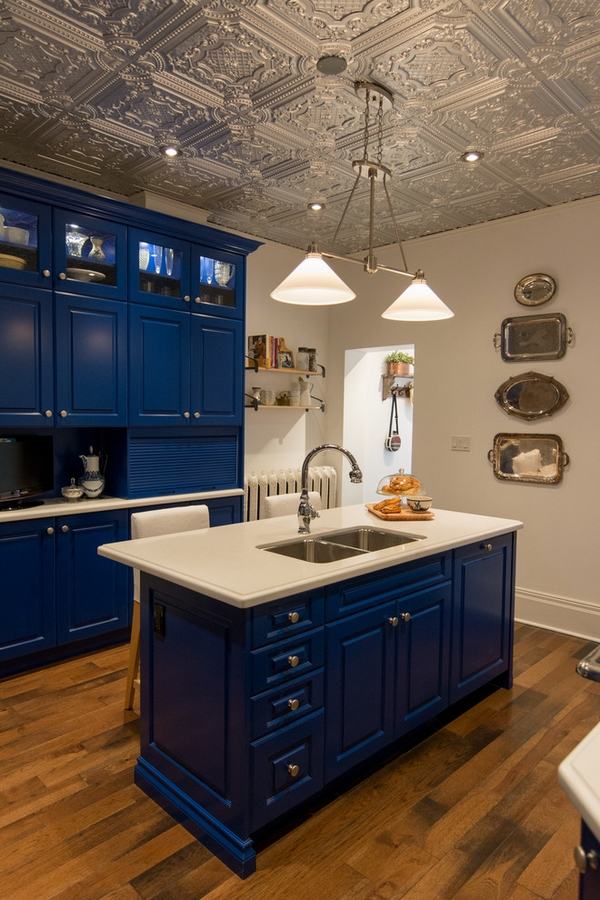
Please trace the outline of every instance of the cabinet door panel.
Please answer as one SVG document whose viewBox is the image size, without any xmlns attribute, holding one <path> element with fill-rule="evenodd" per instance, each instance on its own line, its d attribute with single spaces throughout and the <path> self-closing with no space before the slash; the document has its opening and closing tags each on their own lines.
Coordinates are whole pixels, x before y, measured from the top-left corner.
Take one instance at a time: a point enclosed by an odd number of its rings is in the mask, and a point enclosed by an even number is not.
<svg viewBox="0 0 600 900">
<path fill-rule="evenodd" d="M 328 780 L 349 769 L 384 746 L 393 738 L 394 722 L 393 699 L 394 695 L 395 629 L 389 622 L 395 611 L 395 603 L 388 603 L 326 627 L 328 671 L 336 675 L 328 679 L 326 707 L 327 711 L 326 768 Z"/>
<path fill-rule="evenodd" d="M 451 703 L 459 699 L 508 669 L 512 663 L 511 657 L 512 605 L 513 592 L 512 577 L 512 534 L 455 550 L 453 632 L 453 647 L 451 669 Z"/>
<path fill-rule="evenodd" d="M 189 412 L 190 344 L 190 317 L 188 313 L 141 306 L 131 305 L 129 311 L 129 425 L 183 425 L 189 420 L 183 413 Z"/>
<path fill-rule="evenodd" d="M 0 226 L 0 281 L 51 289 L 51 210 L 49 206 L 32 202 L 7 194 L 0 194 L 0 214 L 2 218 Z M 14 268 L 16 258 L 20 261 L 19 268 Z"/>
<path fill-rule="evenodd" d="M 57 629 L 58 643 L 66 643 L 127 627 L 129 603 L 127 585 L 127 570 L 122 566 L 97 554 L 97 548 L 102 544 L 127 539 L 127 515 L 124 511 L 62 517 L 56 521 L 57 569 L 56 587 Z"/>
<path fill-rule="evenodd" d="M 56 379 L 57 397 L 57 424 L 69 427 L 77 425 L 126 425 L 126 367 L 127 307 L 119 301 L 99 300 L 56 295 L 56 333 L 57 355 Z"/>
<path fill-rule="evenodd" d="M 197 311 L 221 317 L 242 319 L 244 311 L 245 259 L 233 253 L 194 245 L 191 249 L 191 276 L 190 285 L 194 307 Z"/>
<path fill-rule="evenodd" d="M 146 304 L 182 310 L 188 308 L 190 303 L 189 283 L 190 245 L 162 234 L 151 233 L 140 229 L 129 228 L 128 233 L 129 255 L 129 300 Z"/>
<path fill-rule="evenodd" d="M 449 582 L 444 585 L 415 594 L 398 601 L 399 641 L 396 683 L 397 734 L 408 731 L 440 712 L 448 705 L 448 687 L 452 586 Z M 407 613 L 411 619 L 405 621 Z"/>
<path fill-rule="evenodd" d="M 34 289 L 0 285 L 0 426 L 17 427 L 51 427 L 53 403 L 52 299 L 50 293 Z"/>
<path fill-rule="evenodd" d="M 238 425 L 242 424 L 243 406 L 242 386 L 243 334 L 242 323 L 235 321 L 222 321 L 215 317 L 192 315 L 191 397 L 193 420 L 196 424 L 215 425 Z"/>
<path fill-rule="evenodd" d="M 16 522 L 0 526 L 0 602 L 2 611 L 0 617 L 0 662 L 46 649 L 56 644 L 54 597 L 54 536 L 46 531 L 54 526 L 54 518 L 33 520 L 29 522 Z"/>
<path fill-rule="evenodd" d="M 83 215 L 77 212 L 54 209 L 53 214 L 55 287 L 58 291 L 126 300 L 126 227 L 101 217 Z"/>
</svg>

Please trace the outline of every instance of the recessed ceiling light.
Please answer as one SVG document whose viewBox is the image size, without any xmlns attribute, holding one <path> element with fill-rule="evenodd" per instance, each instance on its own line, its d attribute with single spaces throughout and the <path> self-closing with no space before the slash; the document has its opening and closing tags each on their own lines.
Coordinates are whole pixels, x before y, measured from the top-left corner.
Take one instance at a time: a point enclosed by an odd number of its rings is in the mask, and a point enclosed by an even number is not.
<svg viewBox="0 0 600 900">
<path fill-rule="evenodd" d="M 313 201 L 308 204 L 308 208 L 312 211 L 321 211 L 324 207 L 325 206 L 324 202 L 320 201 Z"/>
<path fill-rule="evenodd" d="M 326 75 L 338 75 L 344 72 L 347 68 L 348 63 L 343 57 L 335 55 L 325 55 L 318 59 L 316 66 L 319 72 Z"/>
<path fill-rule="evenodd" d="M 164 155 L 169 158 L 173 158 L 179 155 L 180 152 L 177 146 L 171 145 L 168 145 L 161 147 L 161 150 Z"/>
<path fill-rule="evenodd" d="M 475 149 L 469 149 L 463 153 L 460 157 L 461 160 L 465 162 L 472 163 L 480 161 L 483 158 L 484 154 L 483 152 Z"/>
</svg>

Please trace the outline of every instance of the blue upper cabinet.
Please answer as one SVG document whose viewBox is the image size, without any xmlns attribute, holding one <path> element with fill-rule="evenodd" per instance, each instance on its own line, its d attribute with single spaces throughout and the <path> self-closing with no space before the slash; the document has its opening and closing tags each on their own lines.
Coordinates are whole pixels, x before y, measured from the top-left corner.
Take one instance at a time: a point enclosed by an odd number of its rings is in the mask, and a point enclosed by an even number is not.
<svg viewBox="0 0 600 900">
<path fill-rule="evenodd" d="M 77 293 L 126 300 L 126 238 L 127 230 L 125 226 L 97 217 L 59 209 L 54 211 L 54 283 L 57 289 L 69 293 Z"/>
<path fill-rule="evenodd" d="M 52 332 L 53 302 L 51 293 L 37 289 L 0 283 L 0 427 L 51 427 L 53 423 L 53 337 Z"/>
<path fill-rule="evenodd" d="M 243 358 L 243 327 L 241 322 L 232 320 L 221 320 L 213 316 L 191 315 L 191 419 L 195 424 L 218 425 L 241 425 L 243 417 L 243 375 L 239 360 Z"/>
<path fill-rule="evenodd" d="M 55 420 L 57 425 L 68 427 L 105 425 L 122 426 L 127 423 L 127 307 L 122 302 L 57 294 L 55 301 L 55 328 L 57 352 L 56 369 L 56 403 Z"/>
<path fill-rule="evenodd" d="M 162 425 L 182 425 L 191 419 L 190 406 L 190 325 L 191 317 L 187 311 L 170 310 L 133 304 L 129 308 L 129 424 L 141 426 Z"/>
<path fill-rule="evenodd" d="M 31 202 L 8 194 L 0 193 L 0 280 L 24 285 L 37 286 L 51 289 L 51 208 L 43 204 Z"/>
<path fill-rule="evenodd" d="M 245 267 L 244 258 L 237 254 L 194 245 L 191 251 L 191 282 L 190 286 L 195 311 L 215 315 L 237 318 L 242 318 L 244 314 L 244 297 Z"/>
<path fill-rule="evenodd" d="M 190 303 L 190 247 L 188 243 L 165 235 L 131 228 L 128 235 L 129 263 L 129 299 L 137 302 L 178 309 L 188 308 Z"/>
</svg>

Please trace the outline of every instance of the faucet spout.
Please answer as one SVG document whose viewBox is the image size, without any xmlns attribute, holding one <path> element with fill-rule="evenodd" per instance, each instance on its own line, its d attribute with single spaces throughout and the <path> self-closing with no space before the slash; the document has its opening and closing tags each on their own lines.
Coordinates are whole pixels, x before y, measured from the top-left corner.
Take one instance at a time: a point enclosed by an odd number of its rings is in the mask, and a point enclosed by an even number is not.
<svg viewBox="0 0 600 900">
<path fill-rule="evenodd" d="M 309 464 L 316 455 L 327 450 L 335 450 L 342 453 L 349 460 L 351 467 L 349 475 L 350 481 L 355 484 L 362 482 L 362 472 L 353 454 L 339 445 L 332 443 L 326 443 L 312 449 L 306 456 L 303 462 L 301 470 L 301 493 L 298 511 L 299 533 L 306 534 L 310 533 L 310 522 L 319 515 L 310 502 L 308 494 L 308 476 Z"/>
</svg>

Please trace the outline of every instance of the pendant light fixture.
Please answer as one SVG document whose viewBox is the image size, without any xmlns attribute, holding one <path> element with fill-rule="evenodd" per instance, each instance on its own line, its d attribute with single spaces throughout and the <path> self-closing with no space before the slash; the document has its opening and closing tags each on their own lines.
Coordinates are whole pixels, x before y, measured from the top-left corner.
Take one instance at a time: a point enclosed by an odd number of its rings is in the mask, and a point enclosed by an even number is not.
<svg viewBox="0 0 600 900">
<path fill-rule="evenodd" d="M 382 163 L 383 147 L 383 114 L 393 106 L 393 96 L 387 89 L 373 82 L 362 81 L 355 84 L 356 95 L 365 101 L 363 148 L 362 158 L 352 162 L 356 177 L 333 237 L 335 243 L 361 178 L 367 178 L 369 183 L 369 219 L 368 254 L 363 260 L 319 250 L 316 245 L 311 244 L 304 259 L 270 295 L 279 302 L 301 305 L 330 305 L 348 302 L 356 296 L 327 263 L 326 259 L 335 259 L 361 265 L 367 274 L 374 274 L 381 270 L 410 278 L 412 283 L 381 316 L 385 318 L 406 321 L 431 321 L 455 315 L 429 287 L 422 270 L 412 273 L 408 271 L 397 224 L 387 184 L 392 172 Z M 396 235 L 396 239 L 404 268 L 400 269 L 379 264 L 374 252 L 375 191 L 377 183 L 381 183 Z M 375 159 L 369 158 L 369 136 L 372 105 L 376 108 L 377 140 Z"/>
</svg>

